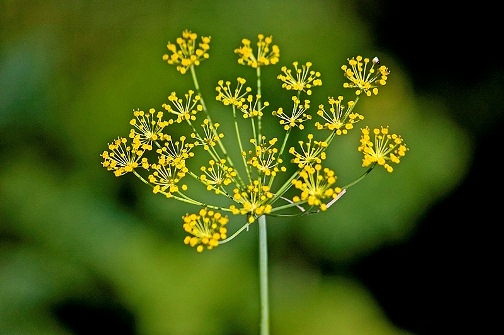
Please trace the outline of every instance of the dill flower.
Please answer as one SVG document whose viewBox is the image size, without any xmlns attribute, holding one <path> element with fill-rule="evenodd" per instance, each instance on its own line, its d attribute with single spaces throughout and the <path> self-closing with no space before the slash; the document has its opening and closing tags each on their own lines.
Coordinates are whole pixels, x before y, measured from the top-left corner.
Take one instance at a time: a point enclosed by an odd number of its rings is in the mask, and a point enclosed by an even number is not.
<svg viewBox="0 0 504 335">
<path fill-rule="evenodd" d="M 329 97 L 328 101 L 330 105 L 329 111 L 326 111 L 323 104 L 319 105 L 318 115 L 326 121 L 324 124 L 316 121 L 315 125 L 319 130 L 326 129 L 333 131 L 338 135 L 347 134 L 348 130 L 353 129 L 353 124 L 364 119 L 362 115 L 352 112 L 355 105 L 355 101 L 349 101 L 346 110 L 344 105 L 342 103 L 344 97 L 340 96 L 336 99 Z"/>
<path fill-rule="evenodd" d="M 129 138 L 134 138 L 138 136 L 139 140 L 142 145 L 142 149 L 152 150 L 152 142 L 164 137 L 162 132 L 165 127 L 173 123 L 173 120 L 163 120 L 163 112 L 157 112 L 156 117 L 154 115 L 157 111 L 153 108 L 151 108 L 148 113 L 144 113 L 144 111 L 136 110 L 134 113 L 135 118 L 130 121 L 130 124 L 135 128 L 130 130 Z"/>
<path fill-rule="evenodd" d="M 194 153 L 191 151 L 194 146 L 192 143 L 186 143 L 186 136 L 181 136 L 179 140 L 173 140 L 171 135 L 165 135 L 163 139 L 164 143 L 162 147 L 159 148 L 155 151 L 160 155 L 158 159 L 159 160 L 159 164 L 164 165 L 168 164 L 177 168 L 178 169 L 183 169 L 186 165 L 185 163 L 187 159 L 194 156 Z"/>
<path fill-rule="evenodd" d="M 278 117 L 281 119 L 279 123 L 284 126 L 284 130 L 289 130 L 290 128 L 299 127 L 300 131 L 304 129 L 304 125 L 302 123 L 309 120 L 313 117 L 305 112 L 310 108 L 310 101 L 305 99 L 304 104 L 301 104 L 301 100 L 295 96 L 292 97 L 293 102 L 293 106 L 292 111 L 290 116 L 284 113 L 281 107 L 277 110 L 272 112 L 273 115 Z"/>
<path fill-rule="evenodd" d="M 241 57 L 237 60 L 239 64 L 250 66 L 254 68 L 259 68 L 257 67 L 278 63 L 280 54 L 279 47 L 276 45 L 271 45 L 272 41 L 272 36 L 266 37 L 262 34 L 258 34 L 257 51 L 257 55 L 254 55 L 253 50 L 251 47 L 251 41 L 248 39 L 242 39 L 242 45 L 234 51 Z"/>
<path fill-rule="evenodd" d="M 198 66 L 202 60 L 209 58 L 208 49 L 209 51 L 211 37 L 201 37 L 201 41 L 196 47 L 197 34 L 187 30 L 182 33 L 182 37 L 177 38 L 175 44 L 168 42 L 167 47 L 171 54 L 164 54 L 162 59 L 171 65 L 177 65 L 177 69 L 181 74 L 185 74 L 190 66 Z"/>
<path fill-rule="evenodd" d="M 327 130 L 331 132 L 324 140 L 316 141 L 312 133 L 308 133 L 307 140 L 298 141 L 299 146 L 286 148 L 290 135 L 313 125 L 309 114 L 310 100 L 301 100 L 301 93 L 311 96 L 313 87 L 322 86 L 321 73 L 313 70 L 311 61 L 301 65 L 297 62 L 292 63 L 294 68 L 281 67 L 281 73 L 276 77 L 286 91 L 295 91 L 287 106 L 277 106 L 268 119 L 262 110 L 270 104 L 262 99 L 273 92 L 262 93 L 261 67 L 279 63 L 280 47 L 272 44 L 273 38 L 259 33 L 255 54 L 250 40 L 243 38 L 241 47 L 234 49 L 239 64 L 255 68 L 256 85 L 253 89 L 246 85 L 246 78 L 238 77 L 236 87 L 232 88 L 230 81 L 218 80 L 216 100 L 221 102 L 229 114 L 220 114 L 234 123 L 230 141 L 227 132 L 225 139 L 219 123 L 212 121 L 211 114 L 205 105 L 195 69 L 203 60 L 209 58 L 210 37 L 203 37 L 197 43 L 198 35 L 186 29 L 174 44 L 167 42 L 168 53 L 163 55 L 163 60 L 172 65 L 182 74 L 190 70 L 194 88 L 181 97 L 172 91 L 163 107 L 166 112 L 157 112 L 153 107 L 147 112 L 135 110 L 128 139 L 121 136 L 108 145 L 108 149 L 101 154 L 103 167 L 119 176 L 131 172 L 155 192 L 175 200 L 200 207 L 199 212 L 183 215 L 184 244 L 194 247 L 197 251 L 210 250 L 233 239 L 248 228 L 257 218 L 259 237 L 259 265 L 261 300 L 261 334 L 269 334 L 267 258 L 267 216 L 286 217 L 297 217 L 327 210 L 351 187 L 362 180 L 377 165 L 381 165 L 389 172 L 393 172 L 392 163 L 398 164 L 408 149 L 399 135 L 389 133 L 388 128 L 363 128 L 358 151 L 363 153 L 362 166 L 369 169 L 343 188 L 336 186 L 337 177 L 332 169 L 322 166 L 329 145 L 340 135 L 346 134 L 365 117 L 353 111 L 361 95 L 370 96 L 378 94 L 378 87 L 386 84 L 389 72 L 387 67 L 379 65 L 378 58 L 353 57 L 341 68 L 347 81 L 342 87 L 355 89 L 356 97 L 343 105 L 343 96 L 328 97 L 329 109 L 319 103 L 317 114 L 321 119 L 314 124 L 316 130 Z M 242 225 L 228 237 L 227 231 L 228 217 L 221 212 L 242 216 Z M 265 135 L 275 116 L 283 127 L 279 136 Z M 183 178 L 192 178 L 199 190 L 189 193 Z M 286 153 L 291 154 L 292 174 L 284 176 L 288 170 L 284 163 Z M 168 133 L 177 122 L 177 131 L 188 131 L 177 139 Z M 193 163 L 203 161 L 207 163 L 193 171 Z M 237 108 L 248 122 L 237 118 Z M 200 158 L 197 162 L 187 161 L 196 155 Z M 223 202 L 211 203 L 216 196 Z M 275 104 L 282 98 L 274 96 Z M 293 191 L 298 194 L 291 196 L 286 194 Z M 248 123 L 250 129 L 241 129 Z"/>
<path fill-rule="evenodd" d="M 252 90 L 250 87 L 246 87 L 244 92 L 242 92 L 243 85 L 247 82 L 244 78 L 238 77 L 237 80 L 238 84 L 233 93 L 230 87 L 231 82 L 229 81 L 224 82 L 223 80 L 219 80 L 216 89 L 218 93 L 216 97 L 216 101 L 220 101 L 226 106 L 233 105 L 239 108 L 242 106 L 246 99 L 244 98 L 246 94 Z"/>
<path fill-rule="evenodd" d="M 127 145 L 127 138 L 120 137 L 108 145 L 110 152 L 104 151 L 100 156 L 104 159 L 101 165 L 109 171 L 114 171 L 115 176 L 121 176 L 132 171 L 140 165 L 147 170 L 149 166 L 146 158 L 142 158 L 144 150 L 139 149 L 140 143 L 138 137 L 134 139 L 132 145 Z"/>
<path fill-rule="evenodd" d="M 288 148 L 290 135 L 313 126 L 309 112 L 311 101 L 301 98 L 301 94 L 312 95 L 313 88 L 322 85 L 321 73 L 313 70 L 311 62 L 293 62 L 290 68 L 283 66 L 276 77 L 284 90 L 293 91 L 287 106 L 277 106 L 267 118 L 264 108 L 271 104 L 263 99 L 268 95 L 262 93 L 261 66 L 278 64 L 280 52 L 272 37 L 259 34 L 255 48 L 247 38 L 242 39 L 242 45 L 234 50 L 240 64 L 256 68 L 256 86 L 251 88 L 244 77 L 238 77 L 236 83 L 222 80 L 217 81 L 215 99 L 232 110 L 224 116 L 234 122 L 234 134 L 224 136 L 220 123 L 212 121 L 211 113 L 205 105 L 194 67 L 209 57 L 210 37 L 200 37 L 189 30 L 184 30 L 174 43 L 167 42 L 168 53 L 162 56 L 169 65 L 175 65 L 178 72 L 185 74 L 190 68 L 195 90 L 188 90 L 182 97 L 172 90 L 161 112 L 152 107 L 149 111 L 133 110 L 134 118 L 130 120 L 129 138 L 119 137 L 108 145 L 108 149 L 101 154 L 103 167 L 119 176 L 131 172 L 144 183 L 152 187 L 153 192 L 162 194 L 169 198 L 203 208 L 199 213 L 184 215 L 184 228 L 189 234 L 183 241 L 200 252 L 231 240 L 258 218 L 261 228 L 265 225 L 265 216 L 290 216 L 314 214 L 308 207 L 314 207 L 325 210 L 346 192 L 335 185 L 336 179 L 335 173 L 321 164 L 327 157 L 326 150 L 337 136 L 346 134 L 365 118 L 354 110 L 361 95 L 371 96 L 378 94 L 378 87 L 387 84 L 389 69 L 379 65 L 378 58 L 371 59 L 358 56 L 348 59 L 348 64 L 341 67 L 347 80 L 343 87 L 356 89 L 356 99 L 344 101 L 343 96 L 329 96 L 326 104 L 318 104 L 317 116 L 321 118 L 314 124 L 316 130 L 328 130 L 332 133 L 324 140 L 315 140 L 312 132 L 308 133 L 306 140 L 299 140 L 297 146 Z M 364 178 L 375 165 L 380 165 L 392 173 L 392 163 L 398 164 L 408 149 L 400 136 L 388 133 L 388 128 L 370 130 L 366 127 L 362 129 L 359 151 L 363 153 L 362 165 L 369 170 L 345 187 L 350 187 Z M 245 216 L 244 224 L 228 238 L 226 225 L 229 219 L 216 211 Z M 274 116 L 283 128 L 278 137 L 264 134 Z M 192 178 L 203 191 L 187 193 L 188 188 L 183 178 Z M 221 196 L 224 203 L 210 203 L 205 191 Z M 188 131 L 178 138 L 168 133 L 177 122 L 177 131 Z M 236 118 L 237 108 L 248 122 L 251 129 L 241 129 L 246 123 Z M 202 157 L 195 162 L 209 162 L 197 167 L 187 161 L 195 156 Z M 288 170 L 285 161 L 294 165 L 291 176 L 282 176 Z M 289 190 L 301 191 L 296 197 L 285 196 Z M 288 161 L 284 155 L 292 155 Z M 274 97 L 277 103 L 281 97 Z M 232 156 L 238 152 L 238 159 Z M 230 152 L 228 145 L 234 146 Z M 280 206 L 276 201 L 284 201 Z M 293 213 L 288 210 L 301 211 Z"/>
<path fill-rule="evenodd" d="M 312 63 L 308 62 L 300 68 L 298 68 L 298 62 L 294 62 L 294 72 L 296 77 L 294 77 L 292 69 L 288 69 L 285 65 L 280 69 L 284 74 L 277 75 L 277 79 L 283 80 L 282 88 L 285 88 L 286 90 L 303 91 L 310 95 L 312 94 L 311 87 L 314 86 L 321 86 L 323 82 L 319 78 L 321 75 L 321 73 L 310 70 Z"/>
<path fill-rule="evenodd" d="M 245 102 L 242 106 L 241 104 L 240 110 L 243 114 L 243 117 L 246 118 L 259 117 L 263 116 L 263 112 L 262 111 L 265 107 L 269 106 L 269 102 L 266 101 L 262 102 L 262 106 L 260 107 L 261 96 L 262 95 L 258 94 L 256 95 L 255 96 L 255 100 L 253 95 L 248 95 L 246 99 L 247 105 Z"/>
<path fill-rule="evenodd" d="M 299 145 L 301 148 L 301 152 L 297 152 L 294 147 L 289 148 L 289 152 L 295 157 L 292 160 L 293 163 L 297 164 L 299 168 L 303 168 L 307 165 L 310 166 L 316 163 L 319 164 L 327 157 L 325 151 L 328 146 L 328 143 L 324 141 L 313 141 L 313 134 L 308 134 L 307 139 L 309 140 L 305 143 L 304 141 L 298 141 Z"/>
<path fill-rule="evenodd" d="M 266 137 L 262 135 L 261 142 L 257 145 L 255 139 L 251 139 L 250 142 L 255 145 L 255 149 L 248 152 L 250 157 L 247 162 L 249 164 L 258 170 L 259 173 L 268 176 L 275 176 L 277 172 L 281 171 L 285 173 L 286 169 L 284 166 L 278 166 L 283 162 L 282 159 L 277 157 L 279 152 L 277 148 L 274 147 L 278 139 L 274 138 L 266 143 Z"/>
<path fill-rule="evenodd" d="M 241 190 L 237 187 L 232 191 L 234 192 L 233 199 L 243 206 L 239 208 L 232 204 L 229 208 L 234 215 L 247 215 L 247 222 L 250 223 L 254 222 L 256 218 L 262 215 L 271 213 L 272 205 L 269 203 L 273 197 L 273 193 L 270 191 L 270 187 L 262 184 L 261 180 L 255 180 L 247 186 L 245 190 Z"/>
<path fill-rule="evenodd" d="M 188 169 L 185 165 L 173 164 L 173 160 L 170 156 L 160 155 L 157 163 L 151 164 L 151 168 L 155 171 L 147 177 L 149 181 L 153 186 L 153 193 L 159 193 L 164 194 L 168 198 L 172 197 L 174 193 L 179 192 L 179 181 L 188 173 Z M 183 190 L 187 190 L 187 186 L 182 184 L 181 189 Z"/>
<path fill-rule="evenodd" d="M 213 147 L 217 144 L 220 139 L 224 137 L 224 133 L 218 133 L 217 130 L 221 125 L 218 123 L 214 123 L 212 124 L 208 118 L 205 118 L 201 126 L 203 130 L 204 135 L 202 136 L 196 132 L 191 133 L 191 137 L 195 139 L 194 146 L 203 146 L 204 150 L 206 151 Z"/>
<path fill-rule="evenodd" d="M 348 60 L 350 67 L 344 64 L 341 68 L 344 72 L 345 77 L 349 79 L 350 83 L 344 83 L 343 88 L 357 88 L 356 95 L 360 95 L 362 91 L 368 96 L 374 95 L 378 94 L 378 87 L 377 83 L 382 86 L 385 85 L 388 78 L 389 71 L 387 67 L 381 66 L 377 69 L 373 68 L 379 63 L 379 59 L 376 57 L 371 60 L 368 58 L 363 58 L 361 55 Z M 371 61 L 371 67 L 368 66 Z"/>
<path fill-rule="evenodd" d="M 361 144 L 357 150 L 364 154 L 362 162 L 362 166 L 365 167 L 369 166 L 374 163 L 383 166 L 388 172 L 392 172 L 393 168 L 389 163 L 400 164 L 400 158 L 403 157 L 408 149 L 403 141 L 402 136 L 395 134 L 389 134 L 388 127 L 375 128 L 373 129 L 374 141 L 372 141 L 369 128 L 367 127 L 362 129 Z"/>
<path fill-rule="evenodd" d="M 203 208 L 200 210 L 198 214 L 186 214 L 183 218 L 183 229 L 190 234 L 184 238 L 184 243 L 196 248 L 197 252 L 202 252 L 205 248 L 209 250 L 219 245 L 219 241 L 225 239 L 227 236 L 227 230 L 226 225 L 228 222 L 228 217 L 221 214 L 221 213 Z"/>
<path fill-rule="evenodd" d="M 199 103 L 201 98 L 199 94 L 195 95 L 193 90 L 189 90 L 185 95 L 185 104 L 183 98 L 178 98 L 175 92 L 172 92 L 168 98 L 168 99 L 175 108 L 168 104 L 163 104 L 162 107 L 170 113 L 178 116 L 175 122 L 180 123 L 183 121 L 192 121 L 196 120 L 196 114 L 203 110 L 203 106 Z"/>
<path fill-rule="evenodd" d="M 323 211 L 327 210 L 327 205 L 321 201 L 328 198 L 332 199 L 336 198 L 342 189 L 338 187 L 333 188 L 332 185 L 336 184 L 337 177 L 331 169 L 327 168 L 322 169 L 321 164 L 316 164 L 313 166 L 306 165 L 299 174 L 299 178 L 295 180 L 292 180 L 292 184 L 298 189 L 301 190 L 301 194 L 293 198 L 294 203 L 305 201 L 311 206 L 317 206 Z"/>
<path fill-rule="evenodd" d="M 209 167 L 202 166 L 200 170 L 204 173 L 200 177 L 200 181 L 204 183 L 207 187 L 207 190 L 213 190 L 217 194 L 223 193 L 227 195 L 227 191 L 223 187 L 228 185 L 234 181 L 237 174 L 232 167 L 226 166 L 226 160 L 222 159 L 217 162 L 213 159 L 209 161 Z"/>
</svg>

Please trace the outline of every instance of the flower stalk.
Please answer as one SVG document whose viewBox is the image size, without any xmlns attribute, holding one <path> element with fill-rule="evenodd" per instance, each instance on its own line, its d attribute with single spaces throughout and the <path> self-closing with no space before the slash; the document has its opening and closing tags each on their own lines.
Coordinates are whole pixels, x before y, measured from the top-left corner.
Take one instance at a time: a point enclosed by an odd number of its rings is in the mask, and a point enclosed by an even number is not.
<svg viewBox="0 0 504 335">
<path fill-rule="evenodd" d="M 266 217 L 267 216 L 263 215 L 258 218 L 259 234 L 259 270 L 260 292 L 260 313 L 261 315 L 260 332 L 261 335 L 269 335 L 269 301 L 268 258 L 267 236 Z"/>
</svg>

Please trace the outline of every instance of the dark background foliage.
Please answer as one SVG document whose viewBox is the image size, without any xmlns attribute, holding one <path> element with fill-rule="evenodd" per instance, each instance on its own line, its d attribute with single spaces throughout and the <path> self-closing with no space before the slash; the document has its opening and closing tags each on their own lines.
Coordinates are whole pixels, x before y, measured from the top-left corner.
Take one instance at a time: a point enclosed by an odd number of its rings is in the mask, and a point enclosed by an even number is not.
<svg viewBox="0 0 504 335">
<path fill-rule="evenodd" d="M 476 148 L 469 171 L 463 182 L 444 200 L 425 213 L 413 238 L 403 245 L 383 249 L 368 257 L 356 266 L 357 271 L 381 302 L 390 317 L 403 327 L 419 334 L 454 333 L 488 333 L 498 328 L 496 312 L 491 303 L 500 289 L 501 276 L 498 269 L 500 249 L 498 227 L 502 216 L 500 209 L 502 198 L 498 193 L 503 187 L 503 179 L 498 175 L 495 152 L 502 132 L 504 111 L 504 65 L 499 56 L 498 43 L 493 37 L 501 31 L 499 14 L 490 0 L 465 5 L 451 1 L 447 2 L 427 1 L 416 3 L 392 0 L 381 1 L 358 1 L 358 12 L 374 29 L 378 43 L 398 56 L 410 73 L 415 90 L 421 94 L 439 97 L 448 107 L 449 114 L 462 127 L 468 130 Z"/>
</svg>

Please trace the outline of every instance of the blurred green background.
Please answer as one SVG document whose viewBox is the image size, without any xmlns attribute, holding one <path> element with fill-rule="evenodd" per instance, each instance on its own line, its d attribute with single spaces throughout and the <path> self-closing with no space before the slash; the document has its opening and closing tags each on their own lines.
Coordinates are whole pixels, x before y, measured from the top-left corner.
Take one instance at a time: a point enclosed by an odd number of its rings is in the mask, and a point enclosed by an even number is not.
<svg viewBox="0 0 504 335">
<path fill-rule="evenodd" d="M 477 78 L 485 82 L 464 99 L 454 77 L 447 88 L 443 69 L 455 54 L 421 63 L 420 82 L 411 77 L 419 72 L 399 40 L 396 46 L 379 33 L 399 30 L 380 24 L 393 8 L 370 1 L 142 1 L 5 1 L 0 2 L 0 235 L 0 334 L 258 334 L 259 314 L 256 227 L 211 252 L 198 253 L 183 244 L 182 215 L 195 209 L 154 194 L 131 174 L 118 179 L 101 167 L 99 155 L 116 136 L 128 134 L 133 109 L 161 108 L 172 90 L 181 95 L 191 87 L 190 76 L 182 76 L 161 60 L 168 41 L 174 42 L 185 28 L 212 38 L 210 56 L 197 70 L 209 109 L 217 110 L 216 121 L 225 111 L 212 99 L 217 81 L 244 76 L 253 82 L 253 71 L 237 64 L 233 51 L 244 37 L 254 41 L 258 33 L 271 34 L 282 52 L 280 65 L 264 69 L 263 96 L 274 105 L 282 102 L 277 77 L 280 66 L 311 61 L 325 83 L 312 98 L 312 107 L 326 101 L 326 96 L 343 94 L 340 66 L 352 55 L 377 56 L 392 72 L 386 85 L 375 99 L 360 101 L 358 108 L 370 126 L 386 125 L 403 136 L 410 150 L 391 176 L 379 168 L 351 190 L 330 210 L 303 220 L 269 219 L 271 326 L 272 334 L 427 334 L 440 318 L 423 309 L 414 301 L 405 302 L 417 307 L 409 314 L 393 304 L 394 289 L 384 290 L 377 277 L 411 288 L 420 297 L 427 284 L 411 276 L 406 283 L 399 280 L 401 268 L 379 258 L 374 266 L 368 262 L 380 252 L 398 250 L 416 240 L 425 218 L 464 182 L 483 130 L 502 118 L 485 118 L 485 108 L 494 108 L 503 95 L 493 94 L 493 100 L 483 100 L 476 93 L 488 94 L 482 87 L 500 87 L 493 77 Z M 343 148 L 327 158 L 343 184 L 361 173 L 359 154 Z M 424 264 L 420 279 L 427 279 L 433 270 Z M 426 78 L 426 73 L 438 65 L 440 76 Z M 229 224 L 231 231 L 242 225 L 235 217 Z M 405 259 L 404 269 L 415 267 Z M 357 133 L 348 140 L 359 142 Z M 475 208 L 462 217 L 468 219 Z"/>
</svg>

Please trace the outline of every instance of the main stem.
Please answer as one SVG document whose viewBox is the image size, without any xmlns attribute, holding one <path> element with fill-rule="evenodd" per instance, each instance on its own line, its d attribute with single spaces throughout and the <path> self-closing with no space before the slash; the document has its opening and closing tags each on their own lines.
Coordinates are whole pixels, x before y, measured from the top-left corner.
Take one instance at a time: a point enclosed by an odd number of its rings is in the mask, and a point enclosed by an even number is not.
<svg viewBox="0 0 504 335">
<path fill-rule="evenodd" d="M 258 218 L 259 232 L 259 265 L 260 287 L 261 320 L 260 329 L 260 335 L 269 335 L 269 309 L 268 286 L 268 264 L 267 241 L 266 216 L 263 215 Z"/>
</svg>

